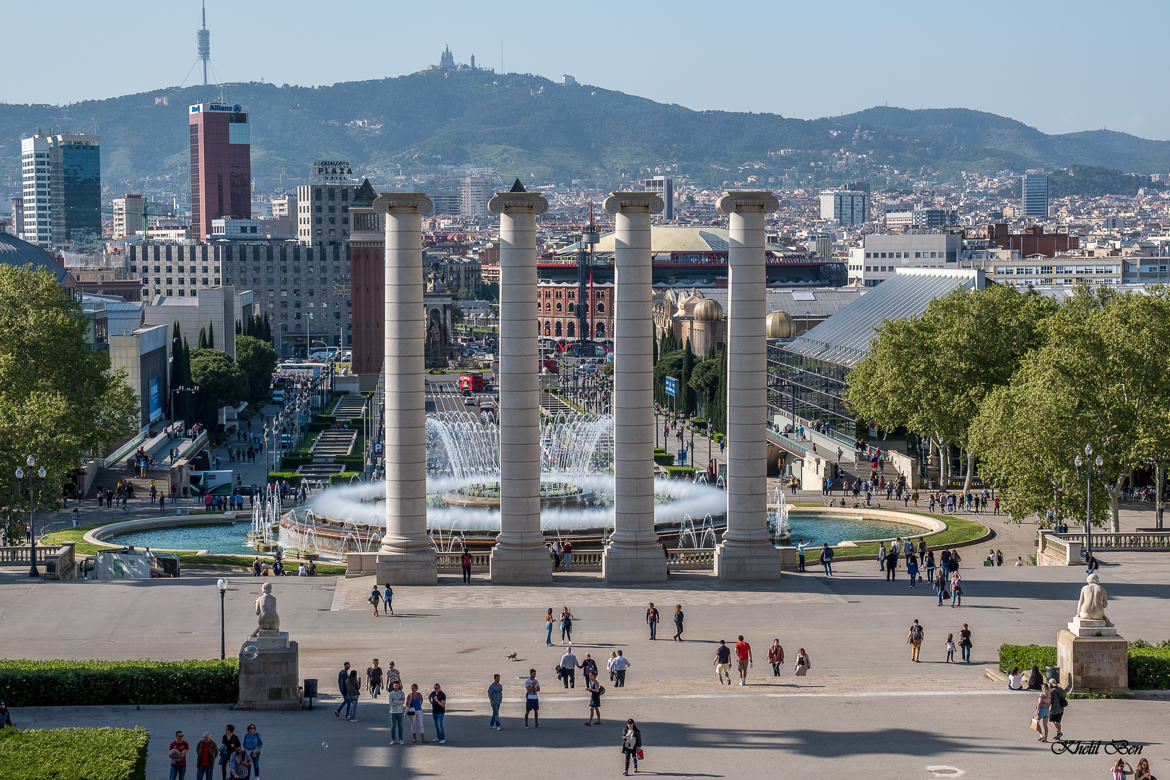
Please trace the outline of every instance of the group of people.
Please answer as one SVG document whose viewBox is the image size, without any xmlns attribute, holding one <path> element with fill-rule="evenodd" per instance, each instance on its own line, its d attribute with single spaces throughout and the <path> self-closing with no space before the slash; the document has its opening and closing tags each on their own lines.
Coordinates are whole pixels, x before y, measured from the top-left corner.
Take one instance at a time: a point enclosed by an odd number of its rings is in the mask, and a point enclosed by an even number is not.
<svg viewBox="0 0 1170 780">
<path fill-rule="evenodd" d="M 572 543 L 568 540 L 563 540 L 555 539 L 547 547 L 553 563 L 554 570 L 559 570 L 563 566 L 566 571 L 572 571 Z"/>
<path fill-rule="evenodd" d="M 971 664 L 971 651 L 973 647 L 973 640 L 972 633 L 967 623 L 962 623 L 957 642 L 954 633 L 948 633 L 944 645 L 946 663 L 953 663 L 956 646 L 960 649 L 962 662 Z M 925 637 L 925 628 L 916 617 L 909 628 L 906 639 L 911 648 L 911 662 L 920 662 L 920 653 Z"/>
<path fill-rule="evenodd" d="M 214 780 L 214 768 L 219 765 L 221 780 L 247 780 L 252 777 L 260 778 L 261 760 L 263 741 L 255 724 L 249 723 L 242 739 L 238 736 L 232 724 L 227 724 L 219 744 L 214 741 L 210 732 L 205 732 L 200 740 L 192 747 L 181 731 L 177 731 L 174 738 L 169 745 L 167 754 L 170 762 L 169 780 L 185 780 L 185 773 L 190 762 L 196 767 L 196 780 Z"/>
<path fill-rule="evenodd" d="M 743 635 L 738 635 L 736 643 L 733 647 L 728 647 L 726 641 L 721 639 L 718 644 L 712 664 L 716 671 L 716 677 L 720 684 L 732 685 L 730 671 L 731 659 L 734 652 L 740 686 L 746 686 L 747 675 L 754 662 L 751 645 L 745 639 Z M 767 660 L 771 664 L 774 678 L 781 676 L 781 668 L 784 662 L 784 650 L 777 637 L 767 651 Z M 794 666 L 794 675 L 804 677 L 811 668 L 811 661 L 805 649 L 801 646 L 798 650 L 797 659 Z"/>
</svg>

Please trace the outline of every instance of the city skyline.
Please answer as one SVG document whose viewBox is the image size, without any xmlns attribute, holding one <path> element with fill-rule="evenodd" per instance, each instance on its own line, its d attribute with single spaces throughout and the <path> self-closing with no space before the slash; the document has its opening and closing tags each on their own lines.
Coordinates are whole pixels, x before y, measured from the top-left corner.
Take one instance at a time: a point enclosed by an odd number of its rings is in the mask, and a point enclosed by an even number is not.
<svg viewBox="0 0 1170 780">
<path fill-rule="evenodd" d="M 669 17 L 652 8 L 605 5 L 590 19 L 561 12 L 503 15 L 491 8 L 456 2 L 451 5 L 456 24 L 441 27 L 418 8 L 367 8 L 362 29 L 395 31 L 395 46 L 387 56 L 325 58 L 272 56 L 300 45 L 337 45 L 350 50 L 375 49 L 376 41 L 352 40 L 347 29 L 322 34 L 320 21 L 303 0 L 276 5 L 254 4 L 232 9 L 214 0 L 208 7 L 212 81 L 228 83 L 255 81 L 310 86 L 399 76 L 434 65 L 445 44 L 459 63 L 474 56 L 480 66 L 556 78 L 568 72 L 581 82 L 698 110 L 751 111 L 806 119 L 846 114 L 879 105 L 919 108 L 966 107 L 1010 117 L 1050 134 L 1107 128 L 1154 139 L 1170 139 L 1165 127 L 1170 111 L 1146 100 L 1158 87 L 1157 47 L 1141 45 L 1169 17 L 1166 8 L 1148 1 L 1115 8 L 1105 17 L 1090 3 L 987 4 L 969 18 L 931 16 L 922 3 L 903 3 L 895 8 L 846 4 L 844 25 L 832 26 L 815 9 L 797 5 L 777 13 L 765 3 L 746 3 L 743 13 L 713 16 L 696 3 L 680 2 Z M 101 8 L 65 0 L 53 34 L 64 43 L 46 63 L 33 36 L 17 36 L 0 57 L 0 64 L 22 76 L 0 94 L 0 102 L 63 104 L 200 83 L 195 37 L 199 22 L 199 3 L 167 6 L 165 14 L 139 0 L 125 3 L 118 26 L 105 24 Z M 97 29 L 102 52 L 135 51 L 151 67 L 107 69 L 93 66 L 94 44 L 76 46 L 92 38 Z M 1125 40 L 1130 54 L 1125 60 L 1068 56 L 1074 50 Z M 37 12 L 27 5 L 9 10 L 14 29 L 38 23 Z M 759 41 L 736 39 L 752 18 L 762 25 Z M 41 61 L 37 69 L 19 68 L 20 62 Z"/>
</svg>

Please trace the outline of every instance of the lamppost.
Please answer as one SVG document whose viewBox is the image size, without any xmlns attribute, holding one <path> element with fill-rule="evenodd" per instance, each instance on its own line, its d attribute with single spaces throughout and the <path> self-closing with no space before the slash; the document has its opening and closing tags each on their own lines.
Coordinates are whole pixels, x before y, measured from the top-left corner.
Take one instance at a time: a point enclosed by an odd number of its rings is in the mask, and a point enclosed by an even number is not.
<svg viewBox="0 0 1170 780">
<path fill-rule="evenodd" d="M 36 464 L 35 458 L 30 455 L 25 462 L 29 469 L 29 482 L 28 486 L 29 500 L 29 526 L 30 548 L 30 565 L 29 576 L 35 578 L 40 576 L 36 563 L 36 540 L 34 520 L 34 485 L 32 481 L 32 469 Z M 25 475 L 24 469 L 18 465 L 15 471 L 15 476 L 18 482 L 18 493 L 22 490 L 22 486 Z M 43 486 L 46 475 L 46 469 L 42 465 L 36 473 L 40 481 L 41 494 L 43 492 Z"/>
<path fill-rule="evenodd" d="M 227 588 L 227 581 L 223 578 L 219 578 L 216 583 L 221 600 L 221 660 L 226 660 L 226 644 L 225 621 L 225 596 Z"/>
<path fill-rule="evenodd" d="M 1094 452 L 1090 443 L 1084 446 L 1085 460 L 1078 454 L 1074 461 L 1079 478 L 1083 468 L 1086 481 L 1086 502 L 1085 535 L 1086 539 L 1085 554 L 1086 562 L 1092 558 L 1091 525 L 1091 482 L 1094 477 L 1100 477 L 1103 464 L 1103 458 L 1099 453 L 1090 465 L 1089 459 Z"/>
<path fill-rule="evenodd" d="M 171 407 L 170 409 L 172 422 L 178 421 L 175 408 L 175 397 L 177 393 L 184 392 L 197 392 L 199 387 L 191 387 L 180 385 L 181 386 L 172 387 L 170 391 L 171 399 Z M 184 427 L 189 427 L 190 420 L 184 422 L 189 424 Z"/>
</svg>

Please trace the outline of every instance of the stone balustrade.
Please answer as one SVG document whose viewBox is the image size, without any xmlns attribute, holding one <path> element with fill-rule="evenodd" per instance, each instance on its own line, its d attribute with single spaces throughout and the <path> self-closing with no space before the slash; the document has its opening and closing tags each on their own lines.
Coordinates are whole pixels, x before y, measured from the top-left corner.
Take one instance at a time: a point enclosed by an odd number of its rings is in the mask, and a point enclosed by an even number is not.
<svg viewBox="0 0 1170 780">
<path fill-rule="evenodd" d="M 691 571 L 708 572 L 713 571 L 715 548 L 668 548 L 667 566 L 670 571 Z M 350 553 L 346 556 L 347 564 L 346 577 L 364 576 L 374 574 L 376 553 Z M 574 550 L 571 560 L 573 571 L 596 572 L 601 570 L 603 550 Z M 460 570 L 462 551 L 437 553 L 439 571 L 451 572 Z M 490 550 L 472 550 L 472 570 L 477 573 L 488 572 L 490 560 Z M 795 569 L 795 548 L 783 548 L 792 550 L 792 564 L 791 569 Z"/>
<path fill-rule="evenodd" d="M 1154 531 L 1116 532 L 1092 532 L 1089 537 L 1093 551 L 1115 551 L 1170 552 L 1170 530 Z M 1046 530 L 1040 530 L 1038 534 L 1038 544 L 1037 561 L 1038 565 L 1082 565 L 1082 551 L 1086 546 L 1086 534 L 1073 532 L 1059 534 Z"/>
</svg>

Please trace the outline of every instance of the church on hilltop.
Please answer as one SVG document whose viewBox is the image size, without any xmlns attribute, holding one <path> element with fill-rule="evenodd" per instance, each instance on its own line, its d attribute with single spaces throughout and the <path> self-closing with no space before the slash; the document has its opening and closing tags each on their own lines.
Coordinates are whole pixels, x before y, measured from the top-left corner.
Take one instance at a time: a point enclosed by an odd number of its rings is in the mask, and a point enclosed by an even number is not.
<svg viewBox="0 0 1170 780">
<path fill-rule="evenodd" d="M 439 64 L 428 66 L 427 71 L 436 71 L 445 73 L 453 71 L 472 70 L 491 70 L 484 68 L 477 68 L 476 63 L 475 56 L 471 55 L 469 64 L 463 63 L 456 63 L 453 55 L 449 48 L 446 44 L 441 54 Z"/>
</svg>

